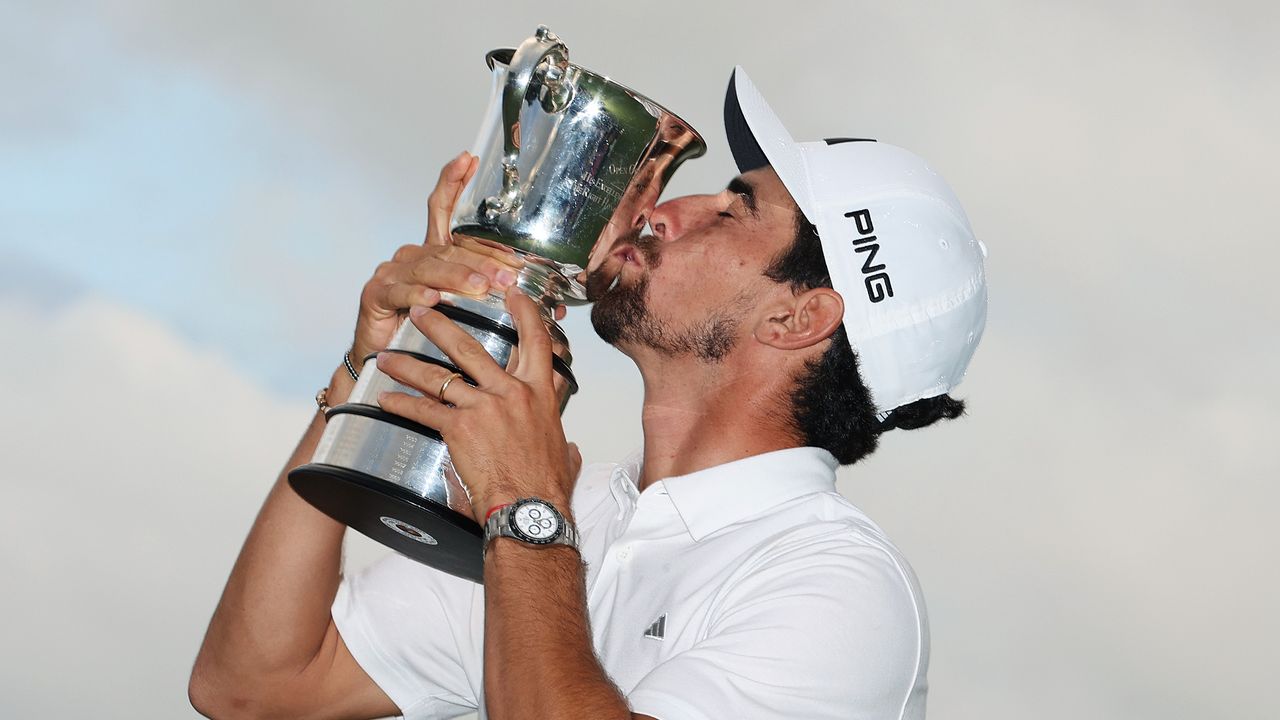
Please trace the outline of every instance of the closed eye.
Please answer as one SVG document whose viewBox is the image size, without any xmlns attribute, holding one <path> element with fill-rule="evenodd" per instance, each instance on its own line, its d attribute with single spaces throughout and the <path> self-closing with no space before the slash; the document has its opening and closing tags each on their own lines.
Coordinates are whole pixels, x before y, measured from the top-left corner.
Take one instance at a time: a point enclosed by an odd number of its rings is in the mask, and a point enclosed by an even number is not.
<svg viewBox="0 0 1280 720">
<path fill-rule="evenodd" d="M 734 194 L 734 199 L 729 207 L 733 207 L 740 203 L 750 208 L 753 198 L 746 193 L 740 192 Z M 732 219 L 736 219 L 737 216 L 725 210 L 717 213 L 719 217 Z"/>
<path fill-rule="evenodd" d="M 735 195 L 737 200 L 741 200 L 749 214 L 757 218 L 759 213 L 756 200 L 756 190 L 754 186 L 743 180 L 740 176 L 732 179 L 729 183 L 726 189 Z"/>
</svg>

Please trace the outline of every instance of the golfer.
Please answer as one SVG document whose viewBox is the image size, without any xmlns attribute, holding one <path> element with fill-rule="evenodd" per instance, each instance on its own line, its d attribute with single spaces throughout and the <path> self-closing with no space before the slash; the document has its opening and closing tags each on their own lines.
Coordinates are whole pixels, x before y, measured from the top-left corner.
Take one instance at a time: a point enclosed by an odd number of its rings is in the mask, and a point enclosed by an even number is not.
<svg viewBox="0 0 1280 720">
<path fill-rule="evenodd" d="M 673 199 L 655 207 L 646 232 L 620 239 L 588 282 L 597 292 L 591 315 L 596 332 L 635 362 L 643 379 L 642 448 L 622 462 L 584 466 L 562 430 L 547 331 L 531 299 L 513 290 L 506 295 L 520 335 L 518 363 L 499 367 L 473 338 L 433 308 L 442 290 L 470 293 L 507 288 L 514 279 L 500 264 L 450 243 L 447 220 L 476 160 L 464 154 L 445 167 L 431 201 L 427 243 L 400 249 L 363 290 L 351 357 L 384 349 L 405 314 L 476 383 L 400 353 L 379 354 L 377 367 L 423 395 L 385 394 L 381 407 L 441 431 L 486 533 L 485 584 L 477 585 L 393 554 L 354 577 L 341 576 L 342 526 L 299 498 L 285 481 L 287 470 L 309 461 L 325 423 L 318 412 L 263 506 L 226 586 L 193 671 L 189 693 L 196 709 L 213 718 L 446 718 L 475 711 L 491 719 L 687 720 L 802 718 L 924 718 L 929 644 L 924 598 L 906 559 L 872 520 L 835 491 L 836 469 L 872 454 L 885 431 L 920 428 L 964 412 L 952 396 L 983 333 L 987 301 L 983 249 L 951 189 L 921 158 L 892 145 L 854 138 L 796 143 L 740 67 L 730 81 L 725 106 L 726 130 L 740 173 L 718 192 Z M 341 403 L 354 383 L 340 365 L 323 393 L 329 404 Z"/>
</svg>

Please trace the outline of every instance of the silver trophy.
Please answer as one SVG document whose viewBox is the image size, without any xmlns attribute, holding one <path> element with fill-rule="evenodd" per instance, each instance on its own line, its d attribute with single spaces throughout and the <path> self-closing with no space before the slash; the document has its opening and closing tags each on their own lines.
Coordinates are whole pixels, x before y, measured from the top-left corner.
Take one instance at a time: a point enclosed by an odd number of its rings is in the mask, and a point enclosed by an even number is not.
<svg viewBox="0 0 1280 720">
<path fill-rule="evenodd" d="M 494 79 L 489 105 L 476 145 L 479 168 L 459 198 L 451 224 L 455 244 L 481 248 L 506 260 L 518 274 L 517 287 L 539 302 L 555 347 L 553 361 L 562 408 L 577 389 L 566 337 L 553 316 L 556 305 L 587 302 L 586 278 L 602 261 L 617 239 L 632 236 L 644 226 L 665 184 L 682 161 L 702 155 L 706 146 L 701 136 L 680 118 L 647 98 L 603 76 L 569 62 L 568 48 L 544 26 L 517 48 L 494 50 L 485 57 Z M 470 501 L 437 431 L 381 410 L 376 400 L 382 390 L 421 394 L 380 372 L 370 355 L 348 402 L 328 410 L 327 426 L 311 462 L 288 473 L 290 484 L 301 496 L 327 514 L 411 558 L 455 575 L 482 583 L 482 529 L 473 519 Z M 519 339 L 500 292 L 481 297 L 446 293 L 437 308 L 481 342 L 499 364 L 505 366 Z M 405 320 L 388 348 L 460 373 L 449 357 Z M 522 428 L 496 427 L 492 433 L 517 433 Z"/>
</svg>

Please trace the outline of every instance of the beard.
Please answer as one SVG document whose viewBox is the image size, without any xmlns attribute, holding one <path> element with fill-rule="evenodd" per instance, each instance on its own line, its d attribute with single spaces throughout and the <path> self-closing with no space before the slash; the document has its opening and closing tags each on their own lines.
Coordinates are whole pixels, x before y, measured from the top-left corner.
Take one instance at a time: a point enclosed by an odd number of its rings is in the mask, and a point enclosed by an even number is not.
<svg viewBox="0 0 1280 720">
<path fill-rule="evenodd" d="M 621 349 L 627 346 L 646 347 L 668 357 L 693 356 L 709 363 L 721 362 L 733 347 L 740 320 L 740 301 L 714 311 L 707 317 L 682 326 L 661 320 L 650 312 L 648 305 L 651 272 L 661 264 L 662 257 L 657 248 L 657 241 L 651 237 L 637 237 L 631 241 L 645 258 L 645 272 L 638 280 L 630 285 L 618 284 L 610 290 L 604 278 L 588 278 L 589 294 L 596 295 L 590 314 L 593 328 L 604 341 Z M 594 281 L 595 293 L 589 292 Z"/>
</svg>

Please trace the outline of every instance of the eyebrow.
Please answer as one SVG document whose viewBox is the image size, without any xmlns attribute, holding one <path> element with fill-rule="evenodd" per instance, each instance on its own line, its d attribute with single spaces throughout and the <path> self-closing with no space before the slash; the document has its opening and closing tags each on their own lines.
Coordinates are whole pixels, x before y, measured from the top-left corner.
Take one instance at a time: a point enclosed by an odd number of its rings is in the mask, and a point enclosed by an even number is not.
<svg viewBox="0 0 1280 720">
<path fill-rule="evenodd" d="M 732 179 L 727 186 L 727 190 L 743 197 L 745 205 L 752 216 L 758 217 L 759 214 L 754 186 L 744 180 L 739 176 Z"/>
</svg>

